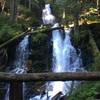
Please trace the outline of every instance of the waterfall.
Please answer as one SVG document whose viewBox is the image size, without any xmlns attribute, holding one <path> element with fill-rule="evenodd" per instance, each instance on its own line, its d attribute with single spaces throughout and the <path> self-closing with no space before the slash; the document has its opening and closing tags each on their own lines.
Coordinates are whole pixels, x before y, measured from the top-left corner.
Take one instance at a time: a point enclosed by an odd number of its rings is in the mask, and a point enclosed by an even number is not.
<svg viewBox="0 0 100 100">
<path fill-rule="evenodd" d="M 71 44 L 70 37 L 70 30 L 67 30 L 66 28 L 65 32 L 65 36 L 64 40 L 63 38 L 60 31 L 58 30 L 53 30 L 52 34 L 53 48 L 53 66 L 52 71 L 55 72 L 76 72 L 78 69 L 79 71 L 79 69 L 81 65 L 81 60 L 79 56 L 78 57 L 75 49 Z M 64 81 L 61 81 L 57 82 L 53 82 L 49 83 L 48 87 L 50 87 L 53 89 L 51 90 L 48 89 L 48 97 L 49 95 L 51 99 L 52 98 L 57 94 L 61 93 L 61 97 L 62 96 L 69 92 L 69 90 L 71 87 L 72 82 L 70 81 L 62 82 Z M 58 27 L 58 26 L 57 22 L 53 27 L 56 28 L 54 27 Z"/>
<path fill-rule="evenodd" d="M 46 4 L 45 7 L 42 12 L 42 19 L 44 24 L 53 24 L 55 20 L 55 18 L 51 13 L 50 4 Z"/>
<path fill-rule="evenodd" d="M 80 70 L 80 67 L 82 63 L 80 55 L 77 55 L 76 49 L 72 46 L 70 38 L 70 29 L 65 29 L 64 36 L 65 36 L 63 39 L 62 34 L 57 28 L 57 30 L 53 30 L 52 33 L 53 50 L 53 54 L 52 61 L 53 61 L 52 70 L 54 72 L 75 72 Z M 70 91 L 72 83 L 72 81 L 65 81 L 67 82 L 61 81 L 54 82 L 56 81 L 52 82 L 47 82 L 46 85 L 46 89 L 45 91 L 47 94 L 43 96 L 39 95 L 29 99 L 32 100 L 53 100 L 53 98 L 58 94 L 59 96 L 59 98 L 54 99 L 55 100 L 60 100 L 60 97 L 62 97 L 63 96 Z M 52 22 L 53 26 L 52 28 L 60 27 L 58 23 L 54 23 L 55 18 L 51 13 L 50 5 L 49 4 L 45 5 L 45 9 L 43 9 L 43 14 L 42 16 L 44 24 L 51 24 Z M 45 17 L 44 12 L 45 11 L 46 11 L 48 15 L 48 16 Z M 52 18 L 49 16 L 53 16 Z"/>
<path fill-rule="evenodd" d="M 16 48 L 15 60 L 12 65 L 12 66 L 10 67 L 14 69 L 9 72 L 11 73 L 15 73 L 20 74 L 28 72 L 27 71 L 26 63 L 28 59 L 29 47 L 28 49 L 29 44 L 28 46 L 29 42 L 28 41 L 29 35 L 26 35 L 23 39 L 18 45 Z M 5 96 L 5 100 L 9 100 L 9 89 L 10 85 L 8 83 L 7 87 L 7 91 Z M 23 92 L 24 94 L 25 84 L 25 83 L 23 83 Z"/>
<path fill-rule="evenodd" d="M 24 38 L 19 44 L 16 48 L 15 60 L 13 64 L 13 68 L 15 68 L 11 71 L 10 72 L 14 73 L 18 73 L 18 74 L 22 73 L 26 73 L 27 69 L 26 64 L 26 62 L 28 58 L 29 49 L 28 46 L 29 46 L 28 43 L 28 39 L 29 35 L 26 35 Z"/>
</svg>

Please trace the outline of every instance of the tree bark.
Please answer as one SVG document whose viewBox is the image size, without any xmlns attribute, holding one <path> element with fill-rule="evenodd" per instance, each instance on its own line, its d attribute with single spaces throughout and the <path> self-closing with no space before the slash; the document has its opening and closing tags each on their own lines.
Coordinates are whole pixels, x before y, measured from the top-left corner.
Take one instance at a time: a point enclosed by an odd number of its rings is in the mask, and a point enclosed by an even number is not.
<svg viewBox="0 0 100 100">
<path fill-rule="evenodd" d="M 79 27 L 78 16 L 74 16 L 74 38 L 76 42 L 77 46 L 78 45 L 79 37 Z"/>
<path fill-rule="evenodd" d="M 10 6 L 11 18 L 11 22 L 13 23 L 17 20 L 16 16 L 17 18 L 17 0 L 10 0 Z"/>
<path fill-rule="evenodd" d="M 29 10 L 31 11 L 32 4 L 32 0 L 29 0 Z"/>
<path fill-rule="evenodd" d="M 6 0 L 3 0 L 2 7 L 2 12 L 0 13 L 3 13 L 5 6 Z"/>
<path fill-rule="evenodd" d="M 97 0 L 97 7 L 98 15 L 100 15 L 100 0 Z"/>
<path fill-rule="evenodd" d="M 10 100 L 23 100 L 23 83 L 13 82 L 11 82 L 10 85 L 10 90 L 9 94 L 10 92 L 9 99 Z"/>
</svg>

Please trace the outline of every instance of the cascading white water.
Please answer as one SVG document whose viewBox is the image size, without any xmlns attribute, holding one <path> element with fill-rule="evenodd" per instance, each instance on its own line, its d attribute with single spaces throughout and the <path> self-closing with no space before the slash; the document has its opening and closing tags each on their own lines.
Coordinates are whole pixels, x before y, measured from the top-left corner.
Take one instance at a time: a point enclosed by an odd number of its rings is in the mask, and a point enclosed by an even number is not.
<svg viewBox="0 0 100 100">
<path fill-rule="evenodd" d="M 53 30 L 52 33 L 53 50 L 53 59 L 52 57 L 53 62 L 53 66 L 52 71 L 55 72 L 75 72 L 80 69 L 81 63 L 82 63 L 81 60 L 80 56 L 78 56 L 75 49 L 72 45 L 70 39 L 70 30 L 67 30 L 66 28 L 64 35 L 65 33 L 65 37 L 63 38 L 61 34 L 62 34 L 58 29 L 57 30 Z M 45 91 L 47 94 L 41 97 L 41 95 L 35 96 L 37 97 L 30 98 L 30 100 L 52 100 L 55 95 L 60 94 L 59 98 L 54 99 L 56 100 L 60 100 L 60 97 L 64 95 L 69 92 L 69 90 L 71 87 L 72 82 L 70 81 L 62 82 L 64 81 L 57 81 L 59 82 L 54 82 L 46 83 L 46 89 Z M 54 16 L 51 13 L 50 5 L 48 3 L 46 6 L 45 4 L 45 9 L 43 11 L 43 18 L 42 16 L 44 24 L 53 24 L 53 27 L 51 28 L 59 27 L 59 24 L 58 23 L 54 23 L 55 17 L 50 18 L 52 17 L 49 16 Z M 48 16 L 45 17 L 45 15 L 44 11 L 46 11 L 48 15 Z"/>
<path fill-rule="evenodd" d="M 55 20 L 55 18 L 51 13 L 50 4 L 46 4 L 45 7 L 42 12 L 42 19 L 44 24 L 53 24 Z"/>
<path fill-rule="evenodd" d="M 64 40 L 61 34 L 63 34 L 58 30 L 53 30 L 52 34 L 53 46 L 53 66 L 52 71 L 55 72 L 75 72 L 79 69 L 81 64 L 81 60 L 77 54 L 75 48 L 71 45 L 70 36 L 70 30 L 65 30 L 65 36 Z M 61 96 L 66 94 L 67 93 L 68 93 L 70 87 L 71 89 L 71 81 L 65 81 L 67 82 L 60 81 L 58 82 L 52 82 L 47 86 L 52 87 L 52 90 L 49 91 L 48 89 L 48 94 L 50 97 L 51 98 L 55 96 L 56 94 L 61 93 Z M 59 27 L 57 23 L 52 27 L 56 28 L 54 27 Z"/>
<path fill-rule="evenodd" d="M 29 35 L 26 35 L 21 42 L 20 42 L 16 48 L 15 60 L 13 64 L 12 63 L 13 68 L 14 69 L 9 72 L 11 73 L 15 73 L 19 74 L 26 73 L 27 69 L 26 66 L 26 62 L 28 58 L 29 48 L 28 49 L 29 44 L 28 39 L 29 39 Z M 9 100 L 9 87 L 10 87 L 8 83 L 7 90 L 5 97 L 5 100 Z M 24 94 L 25 85 L 23 82 L 23 92 Z"/>
<path fill-rule="evenodd" d="M 28 48 L 29 45 L 27 44 L 29 43 L 28 40 L 29 35 L 26 35 L 24 38 L 19 44 L 16 48 L 16 52 L 15 57 L 16 57 L 14 63 L 13 64 L 13 68 L 15 68 L 11 71 L 9 72 L 15 73 L 19 73 L 17 74 L 24 73 L 25 73 L 27 69 L 26 66 L 26 62 L 28 58 L 29 49 Z"/>
</svg>

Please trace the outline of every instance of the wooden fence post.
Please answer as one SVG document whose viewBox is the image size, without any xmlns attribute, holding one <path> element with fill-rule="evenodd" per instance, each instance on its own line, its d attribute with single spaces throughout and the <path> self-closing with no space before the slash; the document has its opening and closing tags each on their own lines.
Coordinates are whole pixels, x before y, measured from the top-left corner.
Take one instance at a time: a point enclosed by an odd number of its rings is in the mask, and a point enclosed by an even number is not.
<svg viewBox="0 0 100 100">
<path fill-rule="evenodd" d="M 9 95 L 10 93 L 9 97 L 9 100 L 23 100 L 23 83 L 21 82 L 10 82 L 10 88 Z"/>
</svg>

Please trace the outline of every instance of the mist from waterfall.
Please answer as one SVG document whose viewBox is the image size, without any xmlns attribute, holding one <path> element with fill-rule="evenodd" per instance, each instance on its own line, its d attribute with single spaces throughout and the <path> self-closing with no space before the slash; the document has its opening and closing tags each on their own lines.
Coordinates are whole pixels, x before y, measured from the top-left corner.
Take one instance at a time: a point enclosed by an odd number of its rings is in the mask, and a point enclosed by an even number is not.
<svg viewBox="0 0 100 100">
<path fill-rule="evenodd" d="M 76 50 L 73 46 L 72 46 L 70 38 L 70 31 L 72 30 L 68 29 L 65 29 L 65 32 L 63 33 L 65 37 L 63 39 L 62 33 L 57 29 L 58 30 L 53 30 L 52 33 L 53 50 L 52 61 L 53 65 L 52 66 L 52 72 L 75 72 L 80 70 L 80 66 L 82 65 L 82 61 L 80 55 L 81 57 L 80 53 L 78 56 Z M 60 100 L 60 97 L 64 96 L 64 95 L 70 91 L 72 83 L 72 81 L 65 81 L 67 82 L 61 81 L 56 81 L 58 82 L 52 81 L 53 82 L 48 82 L 45 84 L 46 86 L 45 94 L 46 93 L 44 96 L 38 95 L 34 97 L 29 99 L 30 100 L 51 100 L 53 99 L 55 95 L 59 94 L 59 98 L 55 99 L 58 100 Z M 45 7 L 45 9 L 43 9 L 43 13 L 42 17 L 44 24 L 52 24 L 53 26 L 52 28 L 60 27 L 58 23 L 54 23 L 55 18 L 51 13 L 50 4 L 46 4 Z M 47 12 L 48 15 L 45 18 L 45 16 Z M 52 16 L 54 17 L 51 17 Z"/>
<path fill-rule="evenodd" d="M 13 73 L 20 74 L 28 72 L 27 71 L 27 66 L 26 68 L 29 53 L 29 45 L 28 38 L 29 40 L 29 35 L 26 35 L 18 45 L 16 48 L 15 59 L 12 65 L 11 64 L 11 68 L 12 68 L 14 69 L 9 72 L 9 73 Z M 7 91 L 5 96 L 5 100 L 9 100 L 9 89 L 10 85 L 8 83 L 7 87 Z M 25 84 L 25 83 L 23 83 L 23 92 L 24 94 Z"/>
</svg>

